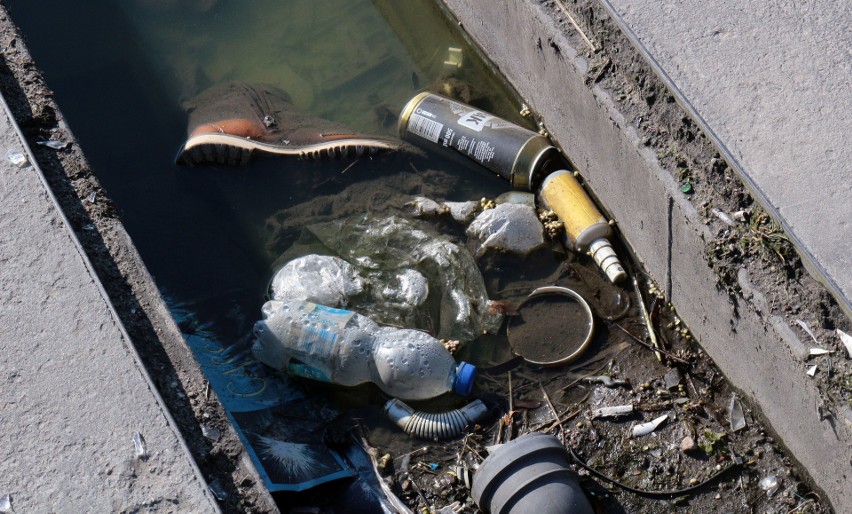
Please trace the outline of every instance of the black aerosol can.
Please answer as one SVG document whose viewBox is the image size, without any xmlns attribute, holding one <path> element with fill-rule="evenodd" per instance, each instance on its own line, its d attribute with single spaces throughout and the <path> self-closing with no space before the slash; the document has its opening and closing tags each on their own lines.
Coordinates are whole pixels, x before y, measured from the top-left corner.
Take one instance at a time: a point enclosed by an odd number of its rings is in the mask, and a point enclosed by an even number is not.
<svg viewBox="0 0 852 514">
<path fill-rule="evenodd" d="M 465 157 L 509 180 L 513 188 L 523 190 L 534 190 L 548 173 L 559 168 L 560 153 L 544 136 L 476 108 L 439 95 L 424 92 L 411 99 L 404 108 L 400 117 L 399 132 L 402 139 L 421 146 L 442 148 L 447 152 Z"/>
</svg>

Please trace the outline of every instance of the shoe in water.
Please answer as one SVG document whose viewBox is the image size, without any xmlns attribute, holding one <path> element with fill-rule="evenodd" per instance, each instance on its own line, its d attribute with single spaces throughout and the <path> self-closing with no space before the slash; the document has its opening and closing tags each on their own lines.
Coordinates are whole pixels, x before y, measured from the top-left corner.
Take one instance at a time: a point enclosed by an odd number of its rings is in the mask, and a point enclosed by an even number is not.
<svg viewBox="0 0 852 514">
<path fill-rule="evenodd" d="M 253 156 L 261 154 L 320 159 L 351 158 L 397 150 L 403 145 L 395 139 L 361 135 L 330 121 L 296 110 L 285 92 L 271 86 L 239 83 L 226 83 L 204 91 L 194 99 L 189 107 L 189 136 L 176 157 L 177 164 L 189 165 L 213 163 L 233 165 L 246 165 Z"/>
</svg>

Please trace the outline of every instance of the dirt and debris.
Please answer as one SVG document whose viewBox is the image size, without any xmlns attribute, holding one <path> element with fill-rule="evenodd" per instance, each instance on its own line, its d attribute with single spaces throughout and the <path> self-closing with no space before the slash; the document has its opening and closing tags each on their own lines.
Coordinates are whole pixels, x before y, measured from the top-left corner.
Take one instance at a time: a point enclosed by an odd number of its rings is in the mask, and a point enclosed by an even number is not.
<svg viewBox="0 0 852 514">
<path fill-rule="evenodd" d="M 606 90 L 639 134 L 643 145 L 655 151 L 660 163 L 682 186 L 685 195 L 696 207 L 714 236 L 706 245 L 706 260 L 718 276 L 717 288 L 727 292 L 739 309 L 757 308 L 743 292 L 738 279 L 738 270 L 747 269 L 751 284 L 766 297 L 771 314 L 780 316 L 805 340 L 806 333 L 795 323 L 796 318 L 808 322 L 822 347 L 840 354 L 844 347 L 835 329 L 850 331 L 852 324 L 830 293 L 807 271 L 792 244 L 777 223 L 761 208 L 736 173 L 721 156 L 708 138 L 685 112 L 598 2 L 587 0 L 560 2 L 570 13 L 582 32 L 592 40 L 595 51 L 591 50 L 571 23 L 561 15 L 562 7 L 553 0 L 540 0 L 560 24 L 590 64 L 586 76 L 587 87 L 599 87 Z M 814 380 L 829 405 L 849 405 L 852 400 L 852 390 L 849 378 L 852 373 L 852 359 L 832 359 L 825 373 L 816 373 Z"/>
<path fill-rule="evenodd" d="M 380 453 L 392 455 L 381 472 L 396 494 L 415 512 L 427 507 L 434 512 L 453 504 L 456 512 L 477 512 L 468 488 L 472 474 L 488 454 L 488 447 L 533 431 L 557 435 L 593 472 L 577 465 L 583 487 L 597 512 L 670 512 L 674 509 L 698 512 L 828 512 L 826 505 L 808 486 L 796 466 L 761 425 L 745 401 L 739 399 L 714 364 L 700 348 L 656 288 L 645 282 L 641 287 L 648 300 L 652 323 L 664 353 L 658 361 L 653 347 L 637 343 L 649 341 L 636 297 L 627 313 L 617 320 L 598 319 L 600 327 L 591 347 L 579 361 L 566 366 L 550 368 L 529 365 L 511 355 L 500 337 L 468 343 L 457 356 L 466 360 L 477 354 L 484 369 L 473 393 L 491 408 L 491 415 L 460 439 L 439 444 L 420 440 L 401 440 L 382 435 L 376 426 L 371 441 Z M 535 266 L 506 256 L 484 264 L 487 284 L 499 284 L 505 268 L 548 269 L 548 276 L 516 281 L 499 295 L 501 301 L 518 304 L 537 284 L 555 284 L 581 291 L 600 308 L 601 298 L 615 298 L 610 284 L 584 259 L 578 262 L 547 250 L 538 253 Z M 777 494 L 769 495 L 759 482 L 766 476 L 782 477 Z M 629 491 L 600 478 L 599 473 L 635 490 Z M 562 322 L 556 318 L 550 322 L 557 326 Z"/>
<path fill-rule="evenodd" d="M 592 468 L 635 489 L 658 492 L 685 489 L 725 471 L 714 483 L 683 496 L 651 498 L 618 488 L 579 468 L 585 489 L 600 512 L 668 512 L 672 510 L 750 512 L 827 512 L 826 504 L 809 489 L 797 468 L 742 400 L 743 427 L 732 432 L 728 412 L 733 392 L 652 283 L 642 283 L 652 324 L 662 346 L 656 350 L 649 342 L 634 293 L 609 285 L 591 264 L 555 246 L 522 261 L 501 254 L 487 256 L 480 262 L 490 291 L 510 309 L 538 285 L 561 285 L 583 291 L 601 323 L 593 344 L 581 360 L 558 369 L 530 366 L 512 357 L 498 338 L 485 337 L 458 352 L 493 352 L 474 393 L 492 408 L 491 416 L 464 437 L 442 444 L 413 440 L 376 422 L 370 442 L 379 448 L 381 471 L 395 493 L 414 509 L 452 507 L 453 511 L 476 512 L 469 493 L 472 473 L 487 454 L 487 447 L 535 430 L 558 435 Z M 119 221 L 117 209 L 104 192 L 64 123 L 50 91 L 21 44 L 21 37 L 0 8 L 0 45 L 5 51 L 0 67 L 0 86 L 65 212 L 175 419 L 197 463 L 228 512 L 270 512 L 276 510 L 245 457 L 223 411 L 168 315 Z M 702 134 L 681 111 L 607 19 L 591 2 L 579 1 L 568 6 L 593 38 L 599 53 L 593 54 L 588 82 L 607 88 L 644 135 L 644 144 L 657 150 L 661 162 L 686 186 L 717 237 L 708 244 L 708 259 L 719 272 L 719 286 L 737 296 L 736 269 L 745 266 L 768 295 L 772 308 L 793 324 L 795 319 L 806 320 L 821 346 L 839 355 L 845 351 L 835 329 L 852 332 L 852 328 L 831 297 L 805 271 L 783 234 L 757 205 Z M 817 373 L 815 379 L 834 403 L 850 401 L 849 360 L 834 359 L 834 373 Z M 651 433 L 631 438 L 634 426 L 666 415 L 665 421 Z M 593 409 L 630 405 L 624 416 L 595 418 Z M 527 268 L 529 277 L 508 283 L 503 272 Z M 292 242 L 278 224 L 277 243 Z M 61 148 L 39 145 L 39 141 L 69 142 Z"/>
</svg>

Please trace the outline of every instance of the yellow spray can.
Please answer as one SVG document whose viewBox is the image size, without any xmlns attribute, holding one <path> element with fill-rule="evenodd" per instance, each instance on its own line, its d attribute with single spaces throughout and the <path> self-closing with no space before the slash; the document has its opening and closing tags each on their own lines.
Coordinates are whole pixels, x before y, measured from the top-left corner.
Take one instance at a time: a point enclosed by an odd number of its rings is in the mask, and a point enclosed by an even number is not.
<svg viewBox="0 0 852 514">
<path fill-rule="evenodd" d="M 610 225 L 585 192 L 580 184 L 569 170 L 561 170 L 547 176 L 540 187 L 539 197 L 544 206 L 553 211 L 564 224 L 567 245 L 577 251 L 589 253 L 611 281 L 615 283 L 626 278 L 626 274 L 609 240 L 613 234 Z"/>
</svg>

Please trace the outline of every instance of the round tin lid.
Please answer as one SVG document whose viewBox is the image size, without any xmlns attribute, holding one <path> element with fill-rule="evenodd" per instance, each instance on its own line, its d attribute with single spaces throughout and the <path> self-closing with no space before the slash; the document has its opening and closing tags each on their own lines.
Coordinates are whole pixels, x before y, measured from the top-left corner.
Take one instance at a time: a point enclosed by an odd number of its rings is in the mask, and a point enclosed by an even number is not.
<svg viewBox="0 0 852 514">
<path fill-rule="evenodd" d="M 579 357 L 591 342 L 594 331 L 594 318 L 589 304 L 576 292 L 568 288 L 557 286 L 549 286 L 535 289 L 518 307 L 518 315 L 509 320 L 507 334 L 512 351 L 530 363 L 545 366 L 556 366 L 568 363 Z"/>
</svg>

